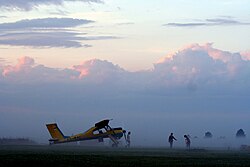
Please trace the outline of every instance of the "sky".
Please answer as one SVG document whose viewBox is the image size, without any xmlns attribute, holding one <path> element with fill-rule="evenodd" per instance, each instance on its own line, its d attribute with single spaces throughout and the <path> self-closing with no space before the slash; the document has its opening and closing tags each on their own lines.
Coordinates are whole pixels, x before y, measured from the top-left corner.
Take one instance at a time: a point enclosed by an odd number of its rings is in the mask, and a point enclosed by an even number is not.
<svg viewBox="0 0 250 167">
<path fill-rule="evenodd" d="M 250 0 L 213 0 L 209 1 L 201 0 L 178 0 L 174 1 L 166 0 L 143 1 L 121 0 L 22 0 L 10 1 L 0 0 L 0 132 L 2 137 L 29 137 L 46 144 L 49 135 L 45 127 L 45 123 L 56 122 L 62 126 L 62 131 L 68 134 L 84 131 L 98 121 L 104 118 L 113 118 L 112 125 L 117 126 L 122 126 L 126 129 L 131 130 L 135 145 L 166 145 L 166 139 L 169 133 L 173 132 L 181 139 L 184 133 L 203 138 L 205 131 L 212 131 L 217 138 L 225 136 L 233 140 L 237 129 L 242 128 L 249 135 L 250 101 L 250 14 L 249 10 Z"/>
</svg>

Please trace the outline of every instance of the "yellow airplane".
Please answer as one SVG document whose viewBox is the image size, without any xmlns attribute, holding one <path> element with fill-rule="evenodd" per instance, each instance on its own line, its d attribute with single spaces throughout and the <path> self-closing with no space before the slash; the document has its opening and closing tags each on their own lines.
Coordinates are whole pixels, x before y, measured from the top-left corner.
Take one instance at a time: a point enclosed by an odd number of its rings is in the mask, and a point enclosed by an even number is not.
<svg viewBox="0 0 250 167">
<path fill-rule="evenodd" d="M 95 124 L 95 126 L 90 128 L 90 129 L 85 132 L 70 136 L 64 136 L 62 132 L 58 127 L 56 123 L 46 124 L 48 130 L 52 138 L 53 139 L 49 139 L 50 144 L 55 144 L 80 141 L 86 140 L 89 140 L 98 139 L 99 142 L 103 142 L 104 137 L 105 138 L 110 138 L 112 142 L 113 140 L 113 145 L 111 145 L 115 147 L 119 144 L 118 140 L 123 137 L 123 134 L 127 132 L 120 127 L 118 128 L 112 128 L 109 126 L 109 122 L 110 120 L 106 119 L 108 120 L 103 120 Z"/>
</svg>

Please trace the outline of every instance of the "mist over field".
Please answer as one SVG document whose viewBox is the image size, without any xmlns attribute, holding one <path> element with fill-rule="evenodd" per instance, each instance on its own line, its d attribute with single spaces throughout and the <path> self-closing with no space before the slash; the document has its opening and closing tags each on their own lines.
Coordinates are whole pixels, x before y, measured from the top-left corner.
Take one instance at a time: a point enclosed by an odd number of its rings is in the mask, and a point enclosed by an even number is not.
<svg viewBox="0 0 250 167">
<path fill-rule="evenodd" d="M 178 140 L 173 145 L 177 147 L 185 147 L 183 135 L 187 134 L 191 136 L 191 147 L 231 147 L 238 148 L 243 144 L 250 144 L 249 137 L 250 132 L 249 128 L 250 90 L 250 67 L 249 58 L 240 53 L 233 53 L 213 48 L 211 44 L 193 44 L 165 57 L 154 64 L 154 68 L 142 71 L 130 72 L 108 61 L 95 59 L 83 62 L 70 68 L 60 69 L 47 67 L 36 63 L 34 59 L 27 57 L 21 57 L 15 65 L 7 65 L 2 61 L 0 68 L 1 74 L 0 79 L 0 127 L 1 137 L 28 137 L 40 143 L 46 143 L 50 136 L 45 126 L 46 123 L 57 122 L 59 126 L 65 135 L 70 135 L 83 132 L 102 119 L 114 119 L 110 122 L 112 127 L 120 126 L 131 132 L 132 146 L 161 146 L 168 147 L 167 137 L 172 131 Z M 235 134 L 241 127 L 246 134 L 246 139 L 236 139 Z M 213 138 L 204 140 L 204 134 L 208 131 L 213 134 Z"/>
</svg>

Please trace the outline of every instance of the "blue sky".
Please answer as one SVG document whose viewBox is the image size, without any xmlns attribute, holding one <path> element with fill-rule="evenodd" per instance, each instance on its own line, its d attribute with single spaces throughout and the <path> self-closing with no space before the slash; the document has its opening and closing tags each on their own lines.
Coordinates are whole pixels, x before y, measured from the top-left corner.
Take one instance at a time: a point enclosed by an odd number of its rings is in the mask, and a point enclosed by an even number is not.
<svg viewBox="0 0 250 167">
<path fill-rule="evenodd" d="M 162 131 L 157 130 L 159 126 L 166 128 L 166 134 L 173 131 L 180 136 L 184 133 L 202 136 L 204 131 L 211 129 L 218 137 L 223 130 L 225 136 L 232 137 L 238 128 L 243 128 L 249 133 L 249 117 L 250 49 L 249 45 L 250 33 L 250 0 L 213 0 L 209 1 L 201 0 L 179 0 L 175 1 L 165 0 L 144 1 L 120 0 L 50 0 L 4 1 L 0 0 L 0 118 L 0 131 L 3 136 L 29 136 L 45 143 L 49 135 L 44 127 L 45 123 L 56 121 L 66 126 L 66 132 L 70 133 L 74 130 L 83 130 L 103 118 L 114 118 L 116 125 L 120 123 L 132 132 L 138 145 L 143 138 L 164 144 L 164 139 L 155 140 L 144 128 L 146 121 L 146 126 L 152 128 L 156 135 L 161 135 Z M 15 130 L 15 126 L 22 127 L 20 131 Z M 152 144 L 148 140 L 143 144 Z M 215 121 L 213 125 L 208 123 Z M 29 129 L 31 123 L 33 128 Z"/>
</svg>

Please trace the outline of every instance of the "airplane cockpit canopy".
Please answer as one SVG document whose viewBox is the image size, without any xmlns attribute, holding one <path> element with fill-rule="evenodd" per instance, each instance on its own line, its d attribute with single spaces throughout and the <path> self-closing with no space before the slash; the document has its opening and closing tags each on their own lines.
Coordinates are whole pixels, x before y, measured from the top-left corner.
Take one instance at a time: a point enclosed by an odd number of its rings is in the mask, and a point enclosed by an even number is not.
<svg viewBox="0 0 250 167">
<path fill-rule="evenodd" d="M 108 126 L 110 120 L 103 120 L 95 124 L 96 130 L 104 128 L 107 126 Z"/>
</svg>

